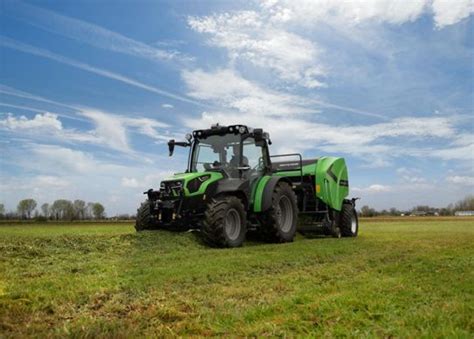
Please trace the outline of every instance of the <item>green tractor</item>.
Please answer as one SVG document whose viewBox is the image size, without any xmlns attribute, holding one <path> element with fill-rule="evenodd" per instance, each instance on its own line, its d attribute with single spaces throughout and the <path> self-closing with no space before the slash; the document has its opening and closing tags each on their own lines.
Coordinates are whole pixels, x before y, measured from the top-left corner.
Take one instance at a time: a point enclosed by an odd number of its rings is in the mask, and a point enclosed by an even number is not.
<svg viewBox="0 0 474 339">
<path fill-rule="evenodd" d="M 168 141 L 169 155 L 173 154 L 175 146 L 190 147 L 187 170 L 161 182 L 159 190 L 150 189 L 146 193 L 148 198 L 137 210 L 136 230 L 163 229 L 182 231 L 199 229 L 205 243 L 215 247 L 237 247 L 242 245 L 248 231 L 257 232 L 264 241 L 284 243 L 293 241 L 296 232 L 325 234 L 335 237 L 356 237 L 358 233 L 358 219 L 355 207 L 355 199 L 346 199 L 349 190 L 347 168 L 343 158 L 323 157 L 316 159 L 302 159 L 301 154 L 270 155 L 268 146 L 272 144 L 269 134 L 260 129 L 253 129 L 244 125 L 221 126 L 214 125 L 209 129 L 197 130 L 186 136 L 186 142 Z"/>
</svg>

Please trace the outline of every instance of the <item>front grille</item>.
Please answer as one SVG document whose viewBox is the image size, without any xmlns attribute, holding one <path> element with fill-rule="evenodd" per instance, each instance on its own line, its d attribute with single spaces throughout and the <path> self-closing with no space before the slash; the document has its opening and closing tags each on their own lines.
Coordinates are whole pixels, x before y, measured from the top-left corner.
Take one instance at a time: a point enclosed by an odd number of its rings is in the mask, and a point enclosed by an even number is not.
<svg viewBox="0 0 474 339">
<path fill-rule="evenodd" d="M 182 191 L 183 185 L 183 181 L 179 180 L 174 180 L 176 181 L 167 181 L 161 182 L 160 187 L 160 191 L 162 196 L 169 197 L 176 197 L 180 196 Z"/>
</svg>

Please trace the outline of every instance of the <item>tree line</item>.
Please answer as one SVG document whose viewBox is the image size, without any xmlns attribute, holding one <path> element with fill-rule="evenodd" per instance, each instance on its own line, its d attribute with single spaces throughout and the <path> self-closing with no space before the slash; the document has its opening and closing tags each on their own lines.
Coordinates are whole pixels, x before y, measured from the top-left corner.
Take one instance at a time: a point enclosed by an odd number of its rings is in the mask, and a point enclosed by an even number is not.
<svg viewBox="0 0 474 339">
<path fill-rule="evenodd" d="M 387 216 L 414 215 L 431 215 L 450 216 L 454 214 L 459 211 L 474 211 L 474 196 L 470 195 L 459 201 L 453 204 L 450 204 L 446 207 L 440 208 L 436 208 L 425 205 L 420 205 L 413 208 L 409 210 L 402 211 L 395 208 L 385 209 L 380 211 L 365 205 L 361 208 L 359 212 L 360 216 L 364 217 Z"/>
<path fill-rule="evenodd" d="M 30 199 L 24 199 L 19 202 L 15 211 L 6 212 L 5 209 L 4 204 L 0 204 L 0 219 L 21 219 L 26 220 L 30 219 L 43 220 L 64 220 L 68 221 L 77 220 L 97 220 L 104 219 L 106 216 L 104 206 L 98 202 L 86 202 L 78 199 L 73 201 L 62 199 L 55 200 L 53 203 L 43 203 L 40 207 L 34 199 L 28 198 Z"/>
</svg>

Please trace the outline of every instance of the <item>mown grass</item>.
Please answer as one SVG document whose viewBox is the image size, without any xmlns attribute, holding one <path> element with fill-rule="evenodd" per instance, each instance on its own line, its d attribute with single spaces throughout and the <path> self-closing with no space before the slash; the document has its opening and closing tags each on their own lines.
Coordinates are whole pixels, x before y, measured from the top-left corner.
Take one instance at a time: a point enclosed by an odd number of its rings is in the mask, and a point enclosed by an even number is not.
<svg viewBox="0 0 474 339">
<path fill-rule="evenodd" d="M 281 245 L 247 242 L 243 248 L 225 250 L 208 248 L 202 245 L 194 233 L 171 233 L 162 231 L 135 233 L 131 225 L 113 224 L 14 225 L 0 227 L 0 337 L 46 336 L 99 337 L 121 337 L 182 335 L 293 336 L 453 337 L 473 338 L 474 334 L 474 219 L 419 219 L 361 221 L 360 237 L 355 239 L 307 238 L 299 236 L 294 243 Z"/>
</svg>

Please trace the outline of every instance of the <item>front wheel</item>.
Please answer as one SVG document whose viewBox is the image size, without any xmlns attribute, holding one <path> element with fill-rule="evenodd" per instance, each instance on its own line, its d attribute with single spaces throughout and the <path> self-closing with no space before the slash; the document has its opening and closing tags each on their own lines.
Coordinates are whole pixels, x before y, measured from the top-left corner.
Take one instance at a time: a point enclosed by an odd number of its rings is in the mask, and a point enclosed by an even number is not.
<svg viewBox="0 0 474 339">
<path fill-rule="evenodd" d="M 142 203 L 140 207 L 138 208 L 137 213 L 135 227 L 136 231 L 139 232 L 144 230 L 155 229 L 157 228 L 157 224 L 151 213 L 151 204 L 149 200 L 146 200 L 146 201 Z"/>
<path fill-rule="evenodd" d="M 216 247 L 237 247 L 241 246 L 245 239 L 247 222 L 245 209 L 240 199 L 233 196 L 223 196 L 212 199 L 207 208 L 204 219 L 202 229 L 202 234 L 205 242 L 210 245 Z"/>
<path fill-rule="evenodd" d="M 340 215 L 340 223 L 341 235 L 344 237 L 356 237 L 358 234 L 358 227 L 359 229 L 357 211 L 356 213 L 355 206 L 351 203 L 344 203 Z"/>
</svg>

